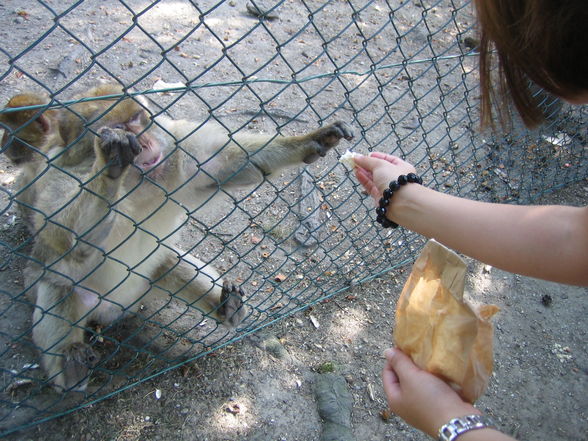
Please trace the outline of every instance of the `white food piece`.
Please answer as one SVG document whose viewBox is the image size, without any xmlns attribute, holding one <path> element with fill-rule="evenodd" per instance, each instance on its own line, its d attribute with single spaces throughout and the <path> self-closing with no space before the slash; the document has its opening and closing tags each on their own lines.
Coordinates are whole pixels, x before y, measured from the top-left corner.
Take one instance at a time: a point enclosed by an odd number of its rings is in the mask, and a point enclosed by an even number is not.
<svg viewBox="0 0 588 441">
<path fill-rule="evenodd" d="M 360 155 L 357 153 L 353 152 L 349 150 L 348 150 L 339 158 L 339 162 L 340 162 L 347 166 L 347 167 L 352 169 L 356 167 L 355 161 L 355 157 Z"/>
</svg>

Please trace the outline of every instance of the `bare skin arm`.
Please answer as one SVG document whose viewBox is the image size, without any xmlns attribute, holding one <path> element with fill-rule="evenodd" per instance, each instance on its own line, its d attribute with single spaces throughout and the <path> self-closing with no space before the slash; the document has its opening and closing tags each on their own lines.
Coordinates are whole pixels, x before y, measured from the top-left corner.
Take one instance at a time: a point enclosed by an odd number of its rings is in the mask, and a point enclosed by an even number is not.
<svg viewBox="0 0 588 441">
<path fill-rule="evenodd" d="M 424 236 L 433 238 L 462 253 L 494 266 L 511 272 L 558 282 L 588 286 L 588 207 L 550 206 L 520 206 L 479 202 L 447 195 L 417 184 L 408 184 L 394 194 L 387 211 L 389 219 Z M 377 202 L 386 186 L 399 175 L 414 172 L 414 167 L 399 158 L 381 153 L 373 153 L 369 156 L 359 156 L 355 158 L 357 179 Z"/>
</svg>

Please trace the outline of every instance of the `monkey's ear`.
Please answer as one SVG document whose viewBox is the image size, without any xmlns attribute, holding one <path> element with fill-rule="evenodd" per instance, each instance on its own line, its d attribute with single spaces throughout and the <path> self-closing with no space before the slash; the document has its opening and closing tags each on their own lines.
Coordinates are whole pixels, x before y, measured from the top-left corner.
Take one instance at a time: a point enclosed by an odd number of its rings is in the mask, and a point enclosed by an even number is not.
<svg viewBox="0 0 588 441">
<path fill-rule="evenodd" d="M 48 134 L 51 130 L 51 122 L 49 118 L 43 113 L 37 117 L 37 118 L 35 122 L 39 124 L 43 133 Z"/>
<path fill-rule="evenodd" d="M 46 138 L 53 129 L 53 125 L 52 116 L 55 110 L 44 110 L 40 107 L 35 109 L 19 110 L 7 113 L 0 114 L 0 123 L 5 130 L 0 142 L 0 146 L 2 153 L 6 154 L 14 163 L 18 164 L 27 161 L 32 158 L 33 150 L 30 146 L 32 146 L 36 149 L 40 149 Z M 47 97 L 37 94 L 19 94 L 11 98 L 5 107 L 14 109 L 31 106 L 46 105 L 49 101 Z"/>
<path fill-rule="evenodd" d="M 51 122 L 45 112 L 40 113 L 38 109 L 32 109 L 0 114 L 0 122 L 8 126 L 14 130 L 19 130 L 28 123 L 33 126 L 26 130 L 30 131 L 37 131 L 45 135 L 51 130 Z M 17 94 L 10 99 L 5 108 L 7 109 L 12 108 L 25 107 L 46 104 L 48 103 L 48 98 L 41 95 L 29 93 Z"/>
</svg>

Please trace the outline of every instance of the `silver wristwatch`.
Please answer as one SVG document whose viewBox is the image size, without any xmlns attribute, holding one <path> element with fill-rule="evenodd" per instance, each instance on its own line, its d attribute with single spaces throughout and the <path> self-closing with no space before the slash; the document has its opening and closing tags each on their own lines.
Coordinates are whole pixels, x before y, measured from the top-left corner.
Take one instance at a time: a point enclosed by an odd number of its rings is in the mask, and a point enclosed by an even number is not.
<svg viewBox="0 0 588 441">
<path fill-rule="evenodd" d="M 452 441 L 462 434 L 470 430 L 486 428 L 490 428 L 497 429 L 491 418 L 483 415 L 470 415 L 450 420 L 447 424 L 446 424 L 440 428 L 439 433 L 438 441 Z"/>
</svg>

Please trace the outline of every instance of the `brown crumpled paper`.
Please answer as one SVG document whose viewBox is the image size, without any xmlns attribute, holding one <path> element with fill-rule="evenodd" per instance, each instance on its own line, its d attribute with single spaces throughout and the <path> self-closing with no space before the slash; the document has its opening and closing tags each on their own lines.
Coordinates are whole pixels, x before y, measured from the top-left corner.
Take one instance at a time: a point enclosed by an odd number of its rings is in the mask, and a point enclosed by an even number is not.
<svg viewBox="0 0 588 441">
<path fill-rule="evenodd" d="M 500 309 L 494 305 L 470 305 L 463 297 L 466 269 L 466 264 L 459 256 L 434 240 L 429 240 L 415 263 L 397 304 L 394 334 L 395 345 L 410 357 L 421 368 L 438 376 L 448 382 L 464 400 L 474 403 L 486 389 L 493 365 L 493 329 L 489 319 Z"/>
</svg>

